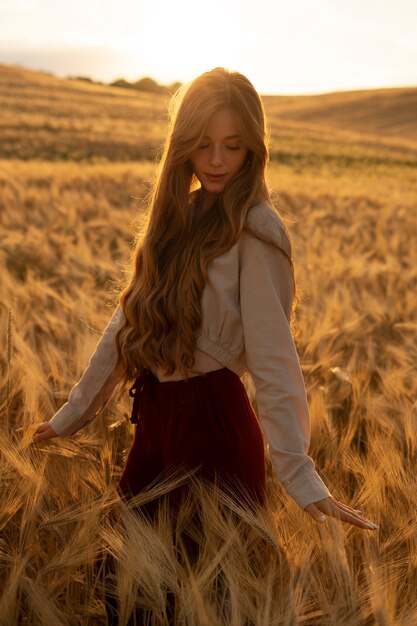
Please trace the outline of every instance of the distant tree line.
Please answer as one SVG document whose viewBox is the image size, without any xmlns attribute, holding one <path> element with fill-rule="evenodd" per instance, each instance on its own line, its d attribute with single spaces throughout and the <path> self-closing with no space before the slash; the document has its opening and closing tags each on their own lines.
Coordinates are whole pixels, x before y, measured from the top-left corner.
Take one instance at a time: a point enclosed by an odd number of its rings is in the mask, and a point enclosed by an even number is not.
<svg viewBox="0 0 417 626">
<path fill-rule="evenodd" d="M 119 87 L 154 93 L 173 93 L 183 84 L 179 81 L 176 81 L 168 85 L 162 85 L 150 77 L 145 77 L 134 82 L 130 82 L 122 78 L 116 80 L 108 84 L 113 87 Z M 101 81 L 95 81 L 89 77 L 83 76 L 69 76 L 68 79 L 75 79 L 97 84 L 105 84 Z"/>
</svg>

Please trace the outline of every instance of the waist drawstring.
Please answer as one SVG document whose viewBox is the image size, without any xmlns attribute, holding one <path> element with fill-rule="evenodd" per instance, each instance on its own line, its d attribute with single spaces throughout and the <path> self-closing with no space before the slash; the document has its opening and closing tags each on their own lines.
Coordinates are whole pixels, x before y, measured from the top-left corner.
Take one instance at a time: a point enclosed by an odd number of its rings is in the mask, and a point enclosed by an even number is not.
<svg viewBox="0 0 417 626">
<path fill-rule="evenodd" d="M 134 398 L 130 420 L 132 424 L 137 424 L 140 410 L 142 414 L 145 407 L 143 403 L 145 398 L 149 399 L 152 395 L 156 378 L 150 370 L 144 370 L 134 382 L 129 391 L 129 395 Z"/>
</svg>

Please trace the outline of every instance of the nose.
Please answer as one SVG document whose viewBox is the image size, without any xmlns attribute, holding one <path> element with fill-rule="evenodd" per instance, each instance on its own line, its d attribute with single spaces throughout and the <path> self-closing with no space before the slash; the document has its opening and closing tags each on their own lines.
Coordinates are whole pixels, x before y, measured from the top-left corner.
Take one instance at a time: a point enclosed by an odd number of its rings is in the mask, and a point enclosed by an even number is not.
<svg viewBox="0 0 417 626">
<path fill-rule="evenodd" d="M 210 152 L 210 162 L 212 166 L 218 166 L 223 164 L 223 158 L 221 148 L 220 146 L 216 147 L 217 146 L 213 146 L 212 150 Z"/>
</svg>

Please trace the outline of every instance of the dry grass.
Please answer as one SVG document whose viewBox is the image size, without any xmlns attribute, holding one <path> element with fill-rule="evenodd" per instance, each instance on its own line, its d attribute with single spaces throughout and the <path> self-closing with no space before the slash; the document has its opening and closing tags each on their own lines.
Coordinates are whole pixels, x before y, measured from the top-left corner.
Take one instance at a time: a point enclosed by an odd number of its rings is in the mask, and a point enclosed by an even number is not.
<svg viewBox="0 0 417 626">
<path fill-rule="evenodd" d="M 132 439 L 127 394 L 116 393 L 100 418 L 72 438 L 60 438 L 35 447 L 27 445 L 34 425 L 54 414 L 83 369 L 113 308 L 113 293 L 122 278 L 132 236 L 133 221 L 153 170 L 147 162 L 66 163 L 7 159 L 0 162 L 0 423 L 0 624 L 106 624 L 105 592 L 118 598 L 121 625 L 137 603 L 137 623 L 168 624 L 356 626 L 417 624 L 417 537 L 415 484 L 417 407 L 417 262 L 416 169 L 394 158 L 356 168 L 367 151 L 353 137 L 345 152 L 358 155 L 354 164 L 331 159 L 297 167 L 283 163 L 270 167 L 269 177 L 293 237 L 297 279 L 305 298 L 298 318 L 303 332 L 297 344 L 305 376 L 312 416 L 311 454 L 334 496 L 355 505 L 380 526 L 379 531 L 364 531 L 329 520 L 319 527 L 290 500 L 268 471 L 268 512 L 256 515 L 194 479 L 190 500 L 175 520 L 170 517 L 163 496 L 157 522 L 152 524 L 138 510 L 120 503 L 114 490 Z M 140 496 L 136 504 L 143 504 L 178 483 L 171 482 Z M 380 152 L 387 156 L 387 143 L 381 142 Z M 13 430 L 23 425 L 23 437 Z M 325 140 L 317 152 L 326 153 Z"/>
<path fill-rule="evenodd" d="M 0 158 L 37 159 L 56 161 L 111 162 L 142 160 L 153 160 L 164 137 L 167 118 L 166 106 L 169 96 L 87 83 L 73 79 L 64 80 L 53 76 L 0 64 Z M 394 88 L 388 89 L 355 91 L 311 96 L 262 96 L 266 111 L 271 124 L 271 140 L 270 149 L 272 159 L 296 168 L 337 165 L 362 170 L 385 164 L 391 167 L 415 168 L 417 161 L 417 88 Z"/>
</svg>

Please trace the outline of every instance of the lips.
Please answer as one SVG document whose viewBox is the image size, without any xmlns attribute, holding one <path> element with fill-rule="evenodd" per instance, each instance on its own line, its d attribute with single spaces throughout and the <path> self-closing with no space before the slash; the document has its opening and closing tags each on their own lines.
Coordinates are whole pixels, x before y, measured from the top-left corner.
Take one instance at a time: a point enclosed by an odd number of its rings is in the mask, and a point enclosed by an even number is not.
<svg viewBox="0 0 417 626">
<path fill-rule="evenodd" d="M 224 178 L 226 174 L 216 174 L 216 175 L 205 173 L 206 177 L 214 181 L 218 181 Z"/>
</svg>

